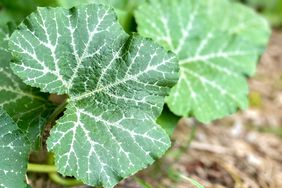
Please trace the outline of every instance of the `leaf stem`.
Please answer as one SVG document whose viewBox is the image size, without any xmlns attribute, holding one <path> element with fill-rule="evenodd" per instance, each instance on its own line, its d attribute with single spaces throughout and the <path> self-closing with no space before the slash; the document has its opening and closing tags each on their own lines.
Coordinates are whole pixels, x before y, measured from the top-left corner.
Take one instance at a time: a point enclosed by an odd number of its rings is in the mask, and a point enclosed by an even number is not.
<svg viewBox="0 0 282 188">
<path fill-rule="evenodd" d="M 57 171 L 53 172 L 49 172 L 48 174 L 51 181 L 57 184 L 65 186 L 70 186 L 85 185 L 82 182 L 75 179 L 65 178 L 61 177 L 57 172 Z M 48 153 L 48 157 L 47 161 L 49 165 L 53 165 L 54 163 L 54 155 L 52 153 Z"/>
<path fill-rule="evenodd" d="M 56 171 L 56 173 L 52 172 L 53 173 L 49 173 L 49 177 L 52 181 L 53 182 L 60 185 L 67 186 L 72 186 L 85 185 L 82 182 L 75 179 L 69 179 L 61 177 Z"/>
<path fill-rule="evenodd" d="M 57 170 L 55 166 L 53 165 L 37 164 L 29 163 L 27 169 L 28 172 L 33 172 L 44 173 L 57 172 Z"/>
<path fill-rule="evenodd" d="M 48 120 L 48 123 L 53 123 L 61 113 L 65 110 L 67 103 L 67 98 L 65 101 L 58 106 L 50 116 Z"/>
<path fill-rule="evenodd" d="M 29 163 L 27 169 L 28 172 L 47 173 L 51 181 L 57 184 L 64 186 L 71 186 L 84 185 L 82 182 L 75 179 L 70 178 L 66 178 L 62 177 L 57 173 L 57 169 L 55 165 L 53 165 L 54 162 L 53 157 L 53 156 L 50 152 L 48 155 L 48 164 L 39 164 Z M 61 113 L 65 110 L 67 103 L 67 99 L 57 107 L 51 115 L 48 121 L 48 125 L 50 123 L 53 123 Z"/>
<path fill-rule="evenodd" d="M 83 183 L 82 182 L 75 179 L 69 179 L 61 177 L 57 172 L 57 168 L 54 165 L 38 164 L 29 163 L 28 166 L 27 171 L 29 172 L 44 173 L 48 173 L 49 177 L 53 182 L 58 184 L 61 185 L 66 186 L 70 186 L 83 185 Z"/>
</svg>

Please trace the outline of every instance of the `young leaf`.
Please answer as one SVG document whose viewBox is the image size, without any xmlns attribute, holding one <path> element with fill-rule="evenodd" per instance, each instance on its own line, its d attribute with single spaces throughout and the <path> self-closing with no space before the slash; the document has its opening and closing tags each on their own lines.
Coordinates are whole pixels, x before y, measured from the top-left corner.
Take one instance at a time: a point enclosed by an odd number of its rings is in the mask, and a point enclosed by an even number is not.
<svg viewBox="0 0 282 188">
<path fill-rule="evenodd" d="M 31 88 L 23 83 L 18 77 L 14 75 L 10 67 L 11 54 L 7 51 L 8 46 L 8 42 L 9 38 L 8 29 L 4 28 L 0 29 L 0 89 L 0 107 L 4 108 L 7 112 L 17 123 L 20 129 L 27 134 L 27 136 L 34 145 L 34 146 L 38 146 L 38 139 L 42 133 L 42 129 L 46 122 L 47 118 L 54 108 L 52 104 L 47 100 L 48 96 L 47 94 L 40 93 L 38 89 Z"/>
<path fill-rule="evenodd" d="M 29 150 L 30 146 L 28 141 L 25 137 L 23 133 L 19 130 L 17 126 L 5 111 L 0 107 L 0 151 L 1 155 L 0 160 L 0 188 L 7 188 L 18 187 L 16 188 L 26 187 L 27 185 L 25 181 L 25 174 L 27 167 Z"/>
<path fill-rule="evenodd" d="M 148 3 L 140 7 L 135 14 L 137 21 L 139 34 L 153 39 L 168 49 L 172 50 L 178 56 L 180 67 L 180 79 L 178 83 L 172 90 L 166 101 L 169 107 L 175 114 L 185 116 L 192 115 L 202 122 L 206 122 L 234 113 L 238 108 L 245 109 L 248 104 L 247 96 L 248 90 L 245 75 L 252 75 L 255 71 L 256 62 L 267 42 L 270 32 L 268 27 L 266 21 L 257 15 L 251 10 L 238 4 L 232 3 L 226 0 L 150 0 Z"/>
<path fill-rule="evenodd" d="M 177 82 L 178 74 L 178 67 L 175 57 L 148 39 L 144 39 L 136 35 L 129 37 L 118 23 L 114 10 L 104 5 L 93 4 L 67 10 L 62 8 L 41 8 L 25 20 L 13 34 L 10 41 L 10 47 L 16 60 L 12 66 L 15 73 L 23 79 L 25 83 L 41 88 L 41 90 L 60 94 L 68 94 L 70 98 L 67 110 L 52 131 L 47 144 L 49 150 L 54 152 L 56 157 L 56 164 L 60 173 L 64 175 L 73 176 L 90 185 L 102 185 L 106 187 L 113 187 L 119 180 L 132 174 L 152 163 L 166 151 L 170 144 L 169 138 L 163 129 L 157 125 L 155 121 L 160 114 L 164 103 L 164 98 L 168 93 L 171 87 Z"/>
</svg>

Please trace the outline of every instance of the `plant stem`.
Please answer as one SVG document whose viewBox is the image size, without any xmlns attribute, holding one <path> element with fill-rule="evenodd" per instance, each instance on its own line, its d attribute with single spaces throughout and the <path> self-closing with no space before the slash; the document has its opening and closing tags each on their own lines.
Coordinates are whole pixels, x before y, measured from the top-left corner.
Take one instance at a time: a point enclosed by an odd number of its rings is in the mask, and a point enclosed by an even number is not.
<svg viewBox="0 0 282 188">
<path fill-rule="evenodd" d="M 38 164 L 29 163 L 28 166 L 27 171 L 29 172 L 33 172 L 44 173 L 57 172 L 57 171 L 56 167 L 52 165 Z"/>
<path fill-rule="evenodd" d="M 53 123 L 61 113 L 65 110 L 67 103 L 67 98 L 63 103 L 58 106 L 51 115 L 48 120 L 48 123 Z"/>
<path fill-rule="evenodd" d="M 49 172 L 48 174 L 51 181 L 57 184 L 65 186 L 70 186 L 85 185 L 82 182 L 75 179 L 65 178 L 61 177 L 57 172 L 57 171 L 53 172 Z M 48 161 L 47 161 L 49 165 L 53 165 L 54 163 L 54 157 L 52 153 L 48 153 Z"/>
<path fill-rule="evenodd" d="M 69 179 L 61 177 L 56 171 L 56 173 L 52 172 L 53 173 L 49 173 L 49 177 L 52 181 L 53 182 L 60 185 L 66 186 L 70 186 L 85 185 L 82 182 L 75 179 Z"/>
<path fill-rule="evenodd" d="M 27 171 L 30 172 L 44 173 L 48 173 L 49 177 L 53 182 L 58 184 L 61 185 L 66 186 L 70 186 L 83 185 L 83 183 L 82 182 L 75 179 L 67 179 L 60 176 L 57 172 L 57 170 L 55 166 L 53 165 L 37 164 L 29 163 L 28 166 Z"/>
</svg>

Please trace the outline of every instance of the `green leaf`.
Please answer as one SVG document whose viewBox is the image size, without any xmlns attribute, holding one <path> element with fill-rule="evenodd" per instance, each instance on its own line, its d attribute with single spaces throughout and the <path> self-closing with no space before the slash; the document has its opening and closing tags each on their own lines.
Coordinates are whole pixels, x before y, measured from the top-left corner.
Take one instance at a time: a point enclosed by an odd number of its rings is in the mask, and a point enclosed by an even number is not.
<svg viewBox="0 0 282 188">
<path fill-rule="evenodd" d="M 0 108 L 0 151 L 1 155 L 0 160 L 0 188 L 7 188 L 18 187 L 16 188 L 26 187 L 27 185 L 25 181 L 25 173 L 27 168 L 29 149 L 29 143 L 22 132 L 20 131 L 15 123 L 4 110 Z"/>
<path fill-rule="evenodd" d="M 248 91 L 248 87 L 245 77 L 251 75 L 255 72 L 256 63 L 267 42 L 270 32 L 266 21 L 251 10 L 241 5 L 224 0 L 165 0 L 161 1 L 155 0 L 150 0 L 150 2 L 140 7 L 135 14 L 137 20 L 139 34 L 153 39 L 168 49 L 172 50 L 178 56 L 180 67 L 180 79 L 178 83 L 172 90 L 166 101 L 171 110 L 177 115 L 186 116 L 191 115 L 203 122 L 207 122 L 234 113 L 238 108 L 245 109 L 248 105 L 247 95 Z"/>
<path fill-rule="evenodd" d="M 34 146 L 38 146 L 38 142 L 42 132 L 42 130 L 50 113 L 51 113 L 54 107 L 48 100 L 48 95 L 46 94 L 40 93 L 38 89 L 31 88 L 23 83 L 18 77 L 14 75 L 10 67 L 11 54 L 8 50 L 8 42 L 9 38 L 8 29 L 3 28 L 3 29 L 0 28 L 0 88 L 0 107 L 4 108 L 7 112 L 13 119 L 18 125 L 21 130 L 26 133 L 31 142 Z"/>
<path fill-rule="evenodd" d="M 255 11 L 245 6 L 238 3 L 229 2 L 228 0 L 209 0 L 205 2 L 205 7 L 211 7 L 207 9 L 207 14 L 214 28 L 218 30 L 224 31 L 228 31 L 228 33 L 238 35 L 239 37 L 251 42 L 253 45 L 261 49 L 265 49 L 266 45 L 268 42 L 270 33 L 270 29 L 268 24 L 266 20 L 262 17 L 255 13 Z M 239 11 L 241 14 L 237 15 Z"/>
<path fill-rule="evenodd" d="M 165 131 L 166 129 L 167 134 L 170 136 L 172 136 L 177 125 L 181 117 L 179 117 L 175 115 L 169 110 L 167 106 L 165 106 L 160 116 L 158 117 L 157 122 Z"/>
<path fill-rule="evenodd" d="M 153 163 L 155 159 L 163 155 L 170 145 L 170 139 L 163 129 L 156 124 L 156 119 L 161 113 L 164 102 L 164 98 L 168 93 L 171 87 L 177 82 L 178 70 L 176 59 L 173 54 L 167 52 L 162 48 L 148 39 L 144 39 L 136 35 L 129 37 L 118 23 L 114 10 L 104 5 L 93 4 L 67 10 L 62 8 L 40 8 L 19 26 L 19 30 L 15 31 L 10 40 L 10 46 L 16 61 L 12 66 L 15 73 L 30 85 L 41 88 L 41 90 L 59 94 L 69 94 L 69 99 L 66 112 L 53 129 L 47 143 L 49 150 L 55 152 L 57 169 L 64 175 L 73 176 L 90 185 L 102 185 L 106 187 L 112 187 L 120 180 Z"/>
</svg>

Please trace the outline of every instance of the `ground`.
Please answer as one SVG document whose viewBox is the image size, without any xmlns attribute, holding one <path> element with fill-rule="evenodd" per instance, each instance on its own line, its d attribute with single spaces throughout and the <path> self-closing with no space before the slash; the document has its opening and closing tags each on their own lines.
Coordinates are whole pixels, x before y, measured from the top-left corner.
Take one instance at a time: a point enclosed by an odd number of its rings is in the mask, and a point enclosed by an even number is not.
<svg viewBox="0 0 282 188">
<path fill-rule="evenodd" d="M 184 177 L 190 177 L 196 180 L 202 184 L 207 188 L 219 188 L 223 187 L 232 188 L 282 188 L 282 80 L 282 32 L 277 30 L 273 32 L 268 49 L 261 59 L 256 75 L 249 80 L 250 88 L 250 100 L 251 106 L 248 110 L 240 112 L 234 115 L 207 125 L 202 125 L 192 119 L 182 119 L 179 124 L 173 136 L 173 146 L 162 159 L 158 161 L 150 168 L 137 174 L 136 176 L 129 178 L 118 185 L 117 188 L 189 188 L 195 187 Z M 35 176 L 33 173 L 30 180 L 35 188 L 60 188 L 48 180 L 47 176 L 39 174 Z M 191 134 L 193 127 L 197 127 L 195 134 Z M 88 186 L 79 186 L 79 188 L 84 188 Z"/>
</svg>

